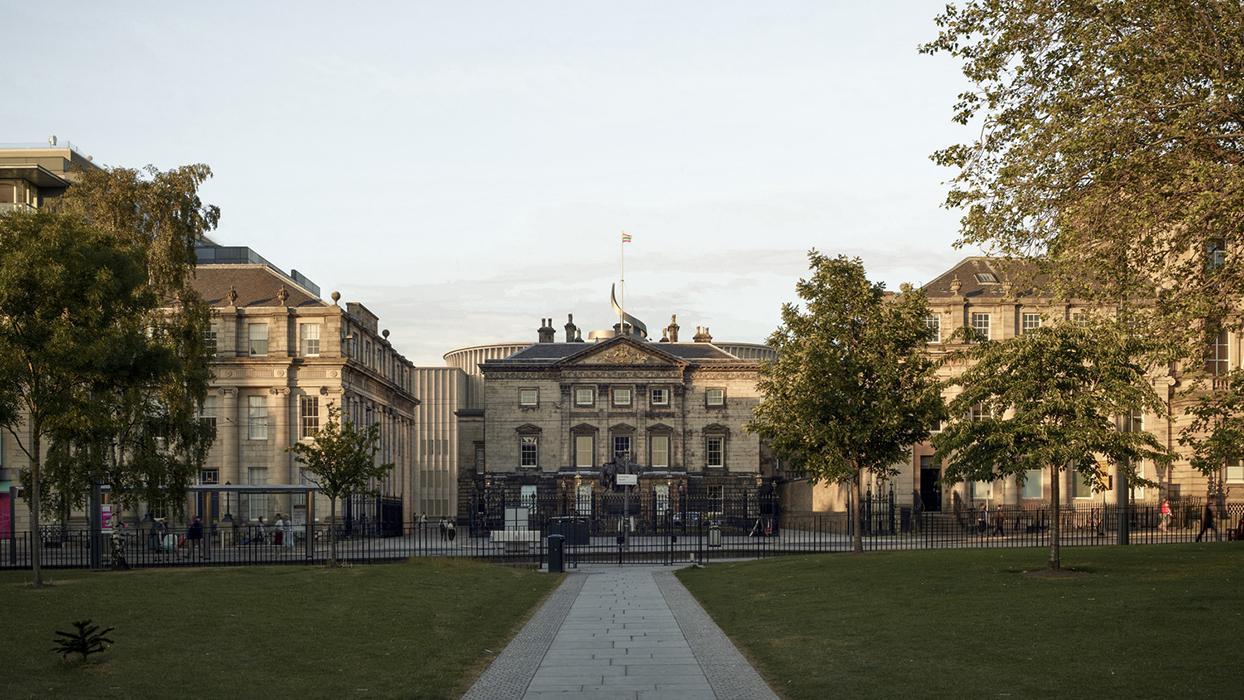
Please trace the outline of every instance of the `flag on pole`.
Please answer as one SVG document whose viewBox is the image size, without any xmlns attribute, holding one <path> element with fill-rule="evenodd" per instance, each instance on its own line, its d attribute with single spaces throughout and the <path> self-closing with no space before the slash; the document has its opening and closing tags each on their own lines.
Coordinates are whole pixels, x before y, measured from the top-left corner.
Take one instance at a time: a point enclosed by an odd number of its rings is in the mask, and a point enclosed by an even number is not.
<svg viewBox="0 0 1244 700">
<path fill-rule="evenodd" d="M 621 238 L 621 243 L 629 243 L 633 240 L 631 234 L 622 231 Z"/>
</svg>

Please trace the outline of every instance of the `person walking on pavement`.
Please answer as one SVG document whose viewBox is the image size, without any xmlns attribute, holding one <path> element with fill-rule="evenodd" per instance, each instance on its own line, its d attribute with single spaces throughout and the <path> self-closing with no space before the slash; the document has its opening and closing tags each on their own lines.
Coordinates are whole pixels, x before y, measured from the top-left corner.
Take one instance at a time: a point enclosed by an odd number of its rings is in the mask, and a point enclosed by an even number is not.
<svg viewBox="0 0 1244 700">
<path fill-rule="evenodd" d="M 1200 542 L 1207 531 L 1213 529 L 1216 541 L 1220 541 L 1220 534 L 1215 523 L 1213 509 L 1208 501 L 1203 508 L 1202 517 L 1202 524 L 1201 529 L 1196 538 L 1196 542 Z"/>
<path fill-rule="evenodd" d="M 1172 510 L 1168 498 L 1163 498 L 1160 508 L 1160 515 L 1158 529 L 1162 532 L 1167 532 L 1170 524 Z"/>
</svg>

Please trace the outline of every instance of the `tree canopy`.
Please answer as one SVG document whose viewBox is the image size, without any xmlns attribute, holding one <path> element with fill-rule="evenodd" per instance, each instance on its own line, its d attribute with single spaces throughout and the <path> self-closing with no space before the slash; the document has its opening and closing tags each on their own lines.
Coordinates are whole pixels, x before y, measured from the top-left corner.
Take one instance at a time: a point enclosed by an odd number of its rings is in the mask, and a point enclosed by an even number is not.
<svg viewBox="0 0 1244 700">
<path fill-rule="evenodd" d="M 29 467 L 24 473 L 32 517 L 32 534 L 39 537 L 39 514 L 51 501 L 42 499 L 43 446 L 49 446 L 48 464 L 59 465 L 88 460 L 85 450 L 72 449 L 66 436 L 87 433 L 98 427 L 87 417 L 99 415 L 93 387 L 124 382 L 140 383 L 153 380 L 161 369 L 158 355 L 139 321 L 156 300 L 145 285 L 145 260 L 141 251 L 73 217 L 41 213 L 0 215 L 0 423 L 28 459 Z M 39 578 L 38 546 L 32 548 L 36 584 Z"/>
<path fill-rule="evenodd" d="M 1029 470 L 1046 470 L 1051 486 L 1051 569 L 1060 567 L 1059 542 L 1060 474 L 1070 470 L 1087 484 L 1100 483 L 1108 471 L 1107 461 L 1135 481 L 1135 465 L 1146 458 L 1167 465 L 1170 456 L 1150 432 L 1119 431 L 1116 422 L 1139 411 L 1162 412 L 1164 405 L 1148 383 L 1144 368 L 1136 362 L 1137 342 L 1108 324 L 1080 325 L 1066 322 L 1042 327 L 1002 342 L 980 342 L 947 357 L 947 361 L 969 365 L 946 383 L 949 388 L 957 388 L 959 393 L 949 402 L 949 420 L 932 442 L 944 465 L 943 480 L 949 483 L 964 481 L 992 481 L 1017 475 L 1023 482 Z"/>
<path fill-rule="evenodd" d="M 329 403 L 327 420 L 314 435 L 310 443 L 298 443 L 289 448 L 298 463 L 303 465 L 305 477 L 330 499 L 330 536 L 331 548 L 330 565 L 337 565 L 336 528 L 336 505 L 338 500 L 355 495 L 376 493 L 376 483 L 393 469 L 394 463 L 377 463 L 376 456 L 379 449 L 380 427 L 376 423 L 366 426 L 357 426 L 347 420 L 343 420 L 341 410 L 337 405 Z"/>
<path fill-rule="evenodd" d="M 936 19 L 941 32 L 921 50 L 957 58 L 971 86 L 954 104 L 954 121 L 972 127 L 975 138 L 935 152 L 934 161 L 955 168 L 946 206 L 964 210 L 960 243 L 979 245 L 994 253 L 1044 258 L 1062 290 L 1116 301 L 1142 299 L 1142 309 L 1164 338 L 1187 341 L 1184 355 L 1194 354 L 1204 338 L 1187 332 L 1190 321 L 1230 319 L 1239 308 L 1244 277 L 1244 155 L 1244 5 L 1236 0 L 973 0 L 949 5 Z"/>
<path fill-rule="evenodd" d="M 758 386 L 762 397 L 748 428 L 764 437 L 779 455 L 798 464 L 800 469 L 815 481 L 850 484 L 856 501 L 852 510 L 855 551 L 862 551 L 857 509 L 862 471 L 885 477 L 892 476 L 912 445 L 924 439 L 944 411 L 932 358 L 926 353 L 928 303 L 921 291 L 905 288 L 901 294 L 887 295 L 882 284 L 868 281 L 861 261 L 841 256 L 830 259 L 814 250 L 809 253 L 811 276 L 796 283 L 796 292 L 802 304 L 786 303 L 781 310 L 782 325 L 767 339 L 779 358 L 762 366 Z"/>
<path fill-rule="evenodd" d="M 1215 477 L 1222 477 L 1221 471 L 1229 464 L 1238 464 L 1244 457 L 1244 370 L 1236 369 L 1227 376 L 1216 391 L 1203 394 L 1184 411 L 1194 419 L 1182 430 L 1178 440 L 1181 446 L 1189 449 L 1189 462 L 1194 469 L 1210 478 L 1212 486 Z"/>
</svg>

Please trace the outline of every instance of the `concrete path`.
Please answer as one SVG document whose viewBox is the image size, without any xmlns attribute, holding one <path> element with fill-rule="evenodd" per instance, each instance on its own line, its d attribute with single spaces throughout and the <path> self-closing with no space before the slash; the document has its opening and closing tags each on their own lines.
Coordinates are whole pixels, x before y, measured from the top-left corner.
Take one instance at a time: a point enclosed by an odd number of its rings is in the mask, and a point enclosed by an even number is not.
<svg viewBox="0 0 1244 700">
<path fill-rule="evenodd" d="M 624 698 L 628 700 L 746 698 L 776 698 L 769 688 L 667 567 L 586 567 L 568 576 L 563 584 L 470 689 L 465 698 Z"/>
</svg>

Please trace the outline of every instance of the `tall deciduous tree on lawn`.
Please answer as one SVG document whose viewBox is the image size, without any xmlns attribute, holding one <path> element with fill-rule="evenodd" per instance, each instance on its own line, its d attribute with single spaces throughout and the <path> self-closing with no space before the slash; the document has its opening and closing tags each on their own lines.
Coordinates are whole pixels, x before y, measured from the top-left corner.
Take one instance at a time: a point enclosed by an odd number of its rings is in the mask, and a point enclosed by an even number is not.
<svg viewBox="0 0 1244 700">
<path fill-rule="evenodd" d="M 1092 3 L 1055 0 L 973 0 L 951 4 L 936 18 L 940 34 L 921 50 L 955 57 L 972 86 L 954 104 L 954 120 L 972 128 L 973 138 L 935 153 L 935 162 L 957 169 L 945 204 L 964 211 L 960 241 L 1003 254 L 1045 258 L 1059 284 L 1081 297 L 1091 294 L 1111 303 L 1158 300 L 1135 308 L 1140 321 L 1153 320 L 1149 336 L 1183 344 L 1180 355 L 1196 358 L 1202 339 L 1188 328 L 1239 317 L 1244 287 L 1244 239 L 1244 2 L 1215 0 L 1110 0 Z"/>
<path fill-rule="evenodd" d="M 45 506 L 43 490 L 44 447 L 66 433 L 83 430 L 83 417 L 95 411 L 89 387 L 121 377 L 147 377 L 152 369 L 141 361 L 146 356 L 147 338 L 141 325 L 133 322 L 156 302 L 145 286 L 145 261 L 142 252 L 72 217 L 42 213 L 0 215 L 0 423 L 27 458 L 30 467 L 23 473 L 31 516 L 31 560 L 36 587 L 42 584 L 40 515 Z M 62 451 L 53 448 L 52 459 Z"/>
<path fill-rule="evenodd" d="M 1128 335 L 1104 324 L 1057 323 L 1002 342 L 983 342 L 948 358 L 971 365 L 948 383 L 961 391 L 949 404 L 950 421 L 932 441 L 944 464 L 945 481 L 991 481 L 1017 475 L 1024 478 L 1029 470 L 1045 470 L 1049 476 L 1051 510 L 1049 568 L 1060 569 L 1060 475 L 1070 470 L 1086 483 L 1097 484 L 1106 477 L 1105 459 L 1136 481 L 1133 466 L 1145 458 L 1169 464 L 1169 454 L 1149 432 L 1124 432 L 1117 429 L 1115 421 L 1141 410 L 1160 413 L 1165 407 L 1148 382 L 1144 370 L 1134 359 L 1140 352 Z"/>
<path fill-rule="evenodd" d="M 327 420 L 314 435 L 311 443 L 298 443 L 290 448 L 297 462 L 303 465 L 307 480 L 317 486 L 330 501 L 330 566 L 337 566 L 336 512 L 338 500 L 355 495 L 376 493 L 375 484 L 395 466 L 391 463 L 379 464 L 375 457 L 379 449 L 380 429 L 378 424 L 360 427 L 347 420 L 343 420 L 341 409 L 334 404 L 329 404 Z"/>
<path fill-rule="evenodd" d="M 798 282 L 795 289 L 802 303 L 782 306 L 782 324 L 767 340 L 778 353 L 778 359 L 762 366 L 759 387 L 762 397 L 748 428 L 768 440 L 778 454 L 796 461 L 813 480 L 851 486 L 852 497 L 853 551 L 863 551 L 858 509 L 863 472 L 891 477 L 913 444 L 925 439 L 944 410 L 934 364 L 926 351 L 928 306 L 924 293 L 905 287 L 900 295 L 886 295 L 883 285 L 870 282 L 859 259 L 829 258 L 814 250 L 809 253 L 811 276 Z"/>
<path fill-rule="evenodd" d="M 111 236 L 118 245 L 137 252 L 144 262 L 143 292 L 151 303 L 135 311 L 129 323 L 143 330 L 146 339 L 129 347 L 128 366 L 144 368 L 141 372 L 126 371 L 120 364 L 83 386 L 93 400 L 56 430 L 47 466 L 48 483 L 63 511 L 83 505 L 93 483 L 109 483 L 113 500 L 128 509 L 143 504 L 150 509 L 182 509 L 186 487 L 194 482 L 214 438 L 214 431 L 197 417 L 210 383 L 210 351 L 204 338 L 211 321 L 211 309 L 192 287 L 195 245 L 219 222 L 220 210 L 201 201 L 197 189 L 212 173 L 206 165 L 194 164 L 163 171 L 150 166 L 143 169 L 114 168 L 85 170 L 77 174 L 73 186 L 47 206 L 50 210 L 79 219 Z"/>
</svg>

